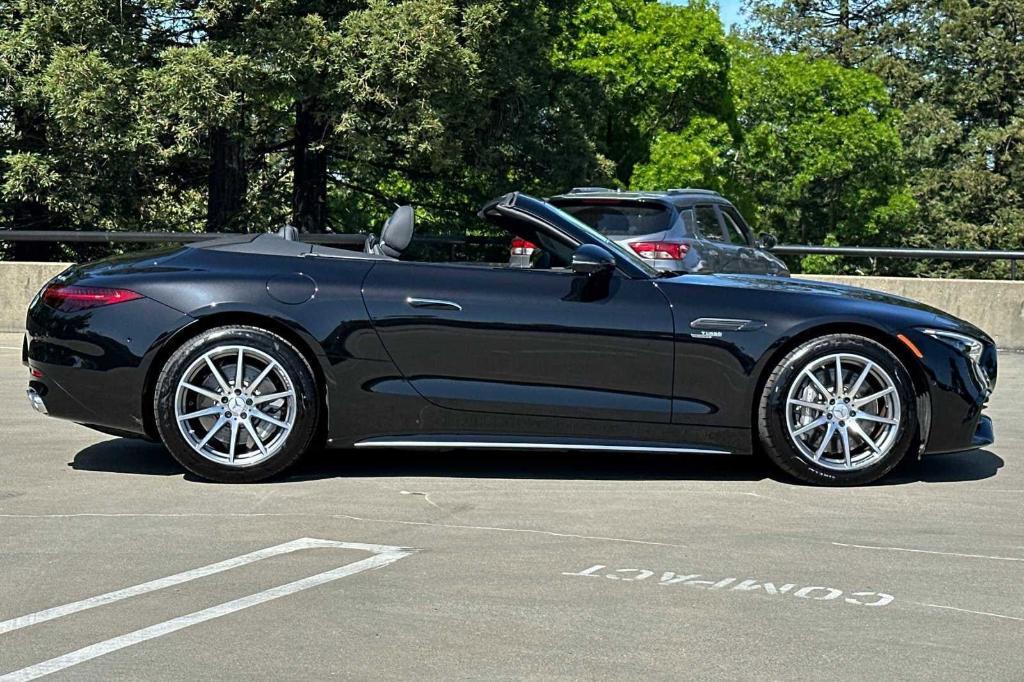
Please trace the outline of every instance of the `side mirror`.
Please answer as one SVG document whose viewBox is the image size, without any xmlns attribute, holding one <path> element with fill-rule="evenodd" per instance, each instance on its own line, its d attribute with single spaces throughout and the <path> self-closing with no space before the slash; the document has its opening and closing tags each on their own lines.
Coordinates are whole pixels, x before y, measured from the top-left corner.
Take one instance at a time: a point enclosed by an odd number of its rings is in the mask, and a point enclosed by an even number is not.
<svg viewBox="0 0 1024 682">
<path fill-rule="evenodd" d="M 573 253 L 571 265 L 571 269 L 574 273 L 590 275 L 601 273 L 609 273 L 613 271 L 617 264 L 611 253 L 599 246 L 592 244 L 584 244 Z"/>
<path fill-rule="evenodd" d="M 763 249 L 770 250 L 776 247 L 779 241 L 776 236 L 770 233 L 763 232 L 758 235 L 758 246 Z"/>
</svg>

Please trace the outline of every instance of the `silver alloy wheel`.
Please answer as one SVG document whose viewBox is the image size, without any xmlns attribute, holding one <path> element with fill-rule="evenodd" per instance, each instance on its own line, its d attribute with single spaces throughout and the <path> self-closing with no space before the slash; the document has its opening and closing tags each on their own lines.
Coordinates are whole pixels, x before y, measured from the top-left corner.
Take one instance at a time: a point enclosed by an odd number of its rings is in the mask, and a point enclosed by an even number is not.
<svg viewBox="0 0 1024 682">
<path fill-rule="evenodd" d="M 267 353 L 248 346 L 228 345 L 214 348 L 195 360 L 184 373 L 177 387 L 175 399 L 175 416 L 180 432 L 191 447 L 204 458 L 219 464 L 235 467 L 248 467 L 256 465 L 274 456 L 283 446 L 293 428 L 297 413 L 297 403 L 294 385 L 284 368 Z"/>
<path fill-rule="evenodd" d="M 860 355 L 849 353 L 837 353 L 813 360 L 801 369 L 791 386 L 786 399 L 786 423 L 790 437 L 805 458 L 828 469 L 849 471 L 866 468 L 881 460 L 893 447 L 900 433 L 901 405 L 896 385 L 890 374 L 875 362 Z"/>
</svg>

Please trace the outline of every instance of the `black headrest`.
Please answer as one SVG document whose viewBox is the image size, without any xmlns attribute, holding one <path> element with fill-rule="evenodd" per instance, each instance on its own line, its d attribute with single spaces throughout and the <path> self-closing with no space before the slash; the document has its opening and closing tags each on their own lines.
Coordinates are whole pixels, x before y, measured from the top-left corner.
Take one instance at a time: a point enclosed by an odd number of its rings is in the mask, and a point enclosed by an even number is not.
<svg viewBox="0 0 1024 682">
<path fill-rule="evenodd" d="M 407 205 L 398 207 L 387 221 L 382 229 L 379 243 L 375 245 L 381 254 L 395 258 L 399 257 L 411 242 L 414 232 L 414 208 Z"/>
<path fill-rule="evenodd" d="M 287 224 L 282 226 L 276 234 L 287 241 L 297 241 L 299 233 L 297 229 L 293 226 Z"/>
</svg>

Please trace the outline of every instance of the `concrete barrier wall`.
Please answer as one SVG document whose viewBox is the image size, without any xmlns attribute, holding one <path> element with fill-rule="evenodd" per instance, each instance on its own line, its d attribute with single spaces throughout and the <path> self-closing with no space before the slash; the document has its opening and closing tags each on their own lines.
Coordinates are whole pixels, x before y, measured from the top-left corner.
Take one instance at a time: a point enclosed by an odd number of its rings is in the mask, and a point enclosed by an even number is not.
<svg viewBox="0 0 1024 682">
<path fill-rule="evenodd" d="M 1003 349 L 1024 349 L 1024 281 L 1004 281 L 835 276 L 816 275 L 799 277 L 859 286 L 895 294 L 927 303 L 973 323 L 991 335 Z M 24 330 L 25 312 L 31 299 L 46 282 L 69 265 L 64 263 L 24 263 L 0 262 L 0 332 L 19 332 Z"/>
<path fill-rule="evenodd" d="M 1024 281 L 962 280 L 917 278 L 798 275 L 800 278 L 844 284 L 890 293 L 919 301 L 937 308 L 974 324 L 993 337 L 1000 348 L 1019 350 L 1024 349 Z"/>
<path fill-rule="evenodd" d="M 45 283 L 68 267 L 69 263 L 31 262 L 0 262 L 0 332 L 24 332 L 27 307 L 32 299 Z"/>
</svg>

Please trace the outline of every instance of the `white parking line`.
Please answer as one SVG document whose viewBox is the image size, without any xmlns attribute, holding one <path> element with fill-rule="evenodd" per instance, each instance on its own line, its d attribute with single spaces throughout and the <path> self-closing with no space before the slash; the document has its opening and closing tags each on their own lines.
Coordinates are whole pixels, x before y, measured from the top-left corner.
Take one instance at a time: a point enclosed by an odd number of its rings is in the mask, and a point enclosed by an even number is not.
<svg viewBox="0 0 1024 682">
<path fill-rule="evenodd" d="M 119 590 L 0 622 L 0 635 L 26 627 L 79 612 L 180 584 L 225 571 L 275 556 L 300 550 L 327 547 L 338 547 L 368 551 L 379 554 L 394 550 L 395 548 L 373 545 L 365 545 L 304 538 L 260 550 L 230 559 Z"/>
<path fill-rule="evenodd" d="M 1024 622 L 1024 618 L 989 612 L 978 611 L 942 605 L 926 603 L 922 603 L 923 606 L 954 611 L 959 612 L 1011 620 Z"/>
<path fill-rule="evenodd" d="M 30 680 L 62 670 L 109 653 L 254 606 L 368 570 L 383 567 L 411 554 L 414 550 L 406 548 L 303 538 L 214 564 L 121 590 L 6 621 L 0 625 L 4 627 L 0 632 L 7 632 L 149 592 L 241 566 L 270 557 L 303 549 L 320 548 L 333 548 L 371 551 L 374 556 L 315 575 L 240 598 L 103 641 L 19 670 L 0 676 L 0 682 L 9 682 Z"/>
<path fill-rule="evenodd" d="M 864 545 L 834 542 L 830 543 L 835 546 L 863 549 L 905 552 L 958 557 L 965 558 L 971 558 L 1006 561 L 1024 562 L 1024 558 L 1020 557 L 1009 557 L 985 555 L 928 550 L 909 548 Z"/>
</svg>

